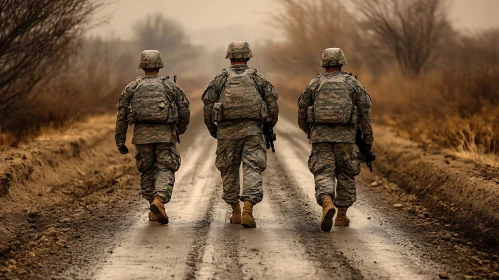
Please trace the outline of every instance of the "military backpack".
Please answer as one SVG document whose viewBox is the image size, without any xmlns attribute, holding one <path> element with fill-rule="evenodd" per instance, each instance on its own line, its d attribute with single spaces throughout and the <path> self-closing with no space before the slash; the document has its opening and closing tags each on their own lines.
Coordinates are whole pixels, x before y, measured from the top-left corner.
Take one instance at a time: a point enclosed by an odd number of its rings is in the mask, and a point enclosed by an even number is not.
<svg viewBox="0 0 499 280">
<path fill-rule="evenodd" d="M 219 122 L 225 120 L 233 120 L 244 119 L 263 120 L 268 117 L 268 110 L 266 102 L 263 99 L 253 78 L 253 76 L 257 71 L 253 69 L 246 69 L 243 71 L 237 71 L 233 69 L 224 70 L 227 76 L 224 88 L 223 88 L 218 102 L 215 103 L 213 111 L 213 118 L 214 122 Z"/>
<path fill-rule="evenodd" d="M 172 96 L 173 94 L 173 89 L 167 86 L 167 78 L 159 77 L 155 77 L 153 78 L 141 78 L 134 90 L 134 94 L 129 107 L 129 114 L 132 118 L 128 121 L 131 123 L 173 123 L 178 121 L 178 111 L 175 100 Z"/>
<path fill-rule="evenodd" d="M 345 80 L 347 76 L 345 75 L 337 75 L 325 74 L 319 76 L 319 85 L 317 93 L 313 97 L 313 106 L 309 107 L 308 117 L 308 121 L 312 123 L 338 124 L 357 123 L 357 110 L 354 104 L 354 98 L 346 86 Z"/>
</svg>

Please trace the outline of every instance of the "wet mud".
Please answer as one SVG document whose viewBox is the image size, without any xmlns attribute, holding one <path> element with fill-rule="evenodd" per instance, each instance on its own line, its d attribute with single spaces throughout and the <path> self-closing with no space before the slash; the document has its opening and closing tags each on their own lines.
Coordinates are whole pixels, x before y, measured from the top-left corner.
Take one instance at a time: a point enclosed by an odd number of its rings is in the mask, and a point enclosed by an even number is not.
<svg viewBox="0 0 499 280">
<path fill-rule="evenodd" d="M 229 224 L 230 208 L 221 198 L 222 189 L 219 173 L 214 166 L 216 143 L 203 128 L 199 106 L 194 109 L 193 123 L 179 146 L 183 165 L 177 174 L 174 195 L 166 208 L 171 224 L 163 225 L 147 221 L 147 203 L 140 199 L 137 174 L 132 155 L 120 156 L 113 145 L 112 132 L 108 132 L 109 140 L 102 142 L 78 161 L 79 171 L 61 175 L 61 180 L 48 191 L 41 186 L 29 191 L 28 199 L 22 199 L 23 188 L 18 192 L 11 188 L 12 196 L 0 198 L 9 211 L 1 212 L 0 227 L 4 246 L 0 258 L 0 278 L 6 279 L 296 279 L 436 279 L 448 277 L 455 279 L 474 279 L 498 277 L 499 259 L 494 253 L 484 250 L 469 241 L 464 233 L 457 231 L 416 196 L 378 173 L 373 174 L 363 171 L 358 180 L 358 200 L 348 213 L 352 221 L 349 228 L 334 227 L 328 234 L 319 231 L 321 207 L 315 203 L 313 180 L 306 163 L 310 149 L 305 136 L 295 125 L 293 111 L 284 108 L 277 128 L 276 154 L 268 154 L 269 161 L 264 180 L 264 200 L 255 207 L 254 214 L 258 225 L 256 229 L 245 229 L 238 225 Z M 15 206 L 17 201 L 24 205 L 17 210 Z M 53 197 L 53 203 L 43 200 Z"/>
</svg>

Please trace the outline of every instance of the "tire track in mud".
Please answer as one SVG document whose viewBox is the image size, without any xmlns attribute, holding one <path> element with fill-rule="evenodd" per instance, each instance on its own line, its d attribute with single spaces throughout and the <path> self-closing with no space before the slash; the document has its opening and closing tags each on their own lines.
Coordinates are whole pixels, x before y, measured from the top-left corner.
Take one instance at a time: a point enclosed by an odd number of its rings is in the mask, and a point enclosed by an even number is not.
<svg viewBox="0 0 499 280">
<path fill-rule="evenodd" d="M 217 193 L 211 215 L 211 220 L 206 231 L 203 253 L 198 255 L 195 274 L 190 275 L 194 278 L 237 279 L 242 278 L 242 274 L 241 265 L 239 261 L 239 231 L 242 226 L 229 224 L 228 219 L 230 215 L 227 204 L 222 200 L 219 193 Z M 221 187 L 216 188 L 220 191 Z M 217 185 L 221 186 L 221 182 Z"/>
<path fill-rule="evenodd" d="M 213 207 L 210 202 L 216 193 L 216 189 L 211 190 L 214 186 L 210 168 L 205 160 L 212 158 L 215 153 L 215 141 L 209 139 L 209 134 L 199 133 L 203 122 L 197 121 L 190 124 L 187 133 L 181 136 L 182 143 L 178 145 L 182 156 L 181 168 L 176 175 L 176 181 L 171 202 L 166 205 L 166 210 L 170 217 L 170 225 L 164 226 L 154 223 L 147 222 L 147 211 L 141 207 L 132 211 L 141 217 L 128 230 L 123 232 L 114 243 L 119 245 L 109 250 L 114 252 L 110 255 L 101 268 L 96 267 L 96 279 L 142 279 L 148 276 L 153 276 L 183 278 L 190 270 L 187 261 L 188 257 L 196 255 L 195 250 L 189 250 L 193 244 L 198 246 L 202 236 L 199 232 L 210 219 L 208 215 Z M 198 105 L 196 109 L 190 117 L 196 120 L 203 114 Z M 185 253 L 183 264 L 177 258 Z M 180 244 L 174 244 L 180 235 Z"/>
<path fill-rule="evenodd" d="M 207 244 L 208 234 L 210 230 L 210 225 L 213 220 L 213 214 L 216 200 L 214 199 L 217 195 L 217 188 L 214 188 L 210 196 L 210 201 L 205 211 L 202 219 L 198 221 L 194 227 L 196 234 L 190 251 L 186 262 L 187 266 L 187 270 L 184 279 L 196 279 L 196 273 L 198 272 L 200 264 L 202 264 L 202 260 Z M 206 185 L 211 185 L 211 181 Z"/>
<path fill-rule="evenodd" d="M 98 275 L 97 279 L 143 279 L 151 277 L 161 277 L 186 278 L 190 279 L 189 274 L 196 269 L 195 263 L 204 246 L 204 233 L 211 220 L 210 214 L 213 208 L 213 197 L 216 193 L 216 189 L 210 190 L 213 184 L 212 178 L 208 176 L 202 176 L 196 183 L 194 189 L 190 183 L 182 183 L 187 180 L 180 180 L 176 195 L 166 207 L 170 217 L 170 225 L 162 226 L 156 223 L 147 222 L 147 210 L 142 213 L 142 219 L 138 221 L 122 236 L 118 240 L 119 245 L 115 249 L 115 253 L 108 259 L 107 264 Z M 208 170 L 205 165 L 202 170 L 190 169 L 183 177 L 188 179 L 191 172 L 205 175 Z"/>
<path fill-rule="evenodd" d="M 310 210 L 313 206 L 308 203 L 308 198 L 294 186 L 294 182 L 288 177 L 286 171 L 275 156 L 269 162 L 269 167 L 267 172 L 268 184 L 266 191 L 271 202 L 277 205 L 281 216 L 286 222 L 290 222 L 295 230 L 300 244 L 303 244 L 308 258 L 314 262 L 318 270 L 318 277 L 329 277 L 347 279 L 363 279 L 361 272 L 348 260 L 338 248 L 331 244 L 327 233 L 320 233 L 318 218 Z"/>
<path fill-rule="evenodd" d="M 438 268 L 438 264 L 425 262 L 424 253 L 420 255 L 408 252 L 409 248 L 413 247 L 410 236 L 388 224 L 381 222 L 386 218 L 384 214 L 373 208 L 369 203 L 369 198 L 362 198 L 367 200 L 356 204 L 350 209 L 349 214 L 354 223 L 348 228 L 333 228 L 332 232 L 328 234 L 329 243 L 338 251 L 367 278 L 384 278 L 388 279 L 397 278 L 426 279 L 431 278 L 431 274 Z M 280 157 L 279 164 L 283 171 L 279 174 L 285 174 L 290 186 L 304 200 L 306 205 L 310 205 L 308 214 L 312 214 L 317 221 L 320 219 L 320 207 L 315 206 L 314 184 L 313 177 L 309 172 L 305 159 L 309 151 L 305 142 L 297 140 L 301 134 L 299 129 L 286 120 L 281 120 L 277 133 L 286 135 L 283 139 L 278 153 Z M 358 181 L 358 188 L 362 189 L 362 181 Z"/>
</svg>

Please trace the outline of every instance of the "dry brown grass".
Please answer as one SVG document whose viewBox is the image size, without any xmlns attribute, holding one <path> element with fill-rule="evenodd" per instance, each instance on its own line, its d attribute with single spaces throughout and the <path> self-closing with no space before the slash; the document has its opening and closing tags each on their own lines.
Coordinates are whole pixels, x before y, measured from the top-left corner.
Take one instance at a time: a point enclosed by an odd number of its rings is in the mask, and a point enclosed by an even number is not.
<svg viewBox="0 0 499 280">
<path fill-rule="evenodd" d="M 462 158 L 469 159 L 482 163 L 496 165 L 499 141 L 499 108 L 492 105 L 496 103 L 487 102 L 488 105 L 477 105 L 477 103 L 485 103 L 484 98 L 477 92 L 460 84 L 453 83 L 451 87 L 459 87 L 461 91 L 454 91 L 455 97 L 451 98 L 440 89 L 446 86 L 441 72 L 436 72 L 432 75 L 428 75 L 424 78 L 416 80 L 406 79 L 396 73 L 389 74 L 375 82 L 369 79 L 365 81 L 374 101 L 373 114 L 376 122 L 390 125 L 399 129 L 404 134 L 417 141 L 436 144 L 445 148 L 449 148 L 457 155 Z M 469 83 L 472 78 L 468 76 L 462 83 Z M 485 80 L 486 84 L 491 82 L 490 78 Z M 494 93 L 499 95 L 498 90 Z M 492 94 L 487 91 L 487 95 Z"/>
<path fill-rule="evenodd" d="M 181 71 L 196 57 L 193 53 L 199 49 L 192 45 L 178 24 L 162 17 L 152 17 L 153 22 L 146 17 L 139 23 L 135 40 L 127 41 L 115 39 L 81 38 L 76 42 L 81 48 L 73 49 L 71 55 L 62 57 L 56 56 L 52 59 L 60 59 L 64 61 L 56 65 L 61 65 L 57 72 L 46 71 L 42 73 L 44 78 L 31 89 L 26 96 L 7 112 L 0 107 L 0 112 L 3 116 L 0 120 L 0 147 L 9 145 L 16 146 L 22 141 L 33 139 L 45 130 L 59 130 L 77 121 L 85 120 L 88 116 L 105 113 L 115 112 L 115 105 L 122 91 L 128 83 L 143 73 L 137 66 L 141 51 L 145 49 L 158 49 L 163 50 L 166 68 L 160 71 L 160 75 L 167 75 L 180 74 L 180 85 L 187 85 L 191 88 L 200 86 L 193 76 L 185 74 L 187 70 Z M 171 40 L 165 40 L 173 36 L 178 36 L 177 44 L 171 44 Z M 161 32 L 154 32 L 154 25 L 162 26 Z M 50 65 L 51 61 L 46 61 L 40 68 Z M 177 61 L 179 57 L 185 57 L 181 62 Z M 172 68 L 181 72 L 171 72 Z"/>
<path fill-rule="evenodd" d="M 487 30 L 471 34 L 466 34 L 452 28 L 448 23 L 445 12 L 438 13 L 438 24 L 445 26 L 431 36 L 413 27 L 421 25 L 424 21 L 435 17 L 420 17 L 421 24 L 405 19 L 399 21 L 397 17 L 390 18 L 393 24 L 404 36 L 389 37 L 375 36 L 361 28 L 366 19 L 351 22 L 345 26 L 338 25 L 333 17 L 329 18 L 319 17 L 313 7 L 327 7 L 330 13 L 353 19 L 358 11 L 345 9 L 341 1 L 316 0 L 312 1 L 282 0 L 283 8 L 274 29 L 286 38 L 277 42 L 270 42 L 266 47 L 265 53 L 269 60 L 278 62 L 265 65 L 282 97 L 295 101 L 313 75 L 320 70 L 318 63 L 322 50 L 329 47 L 343 47 L 349 63 L 343 70 L 355 73 L 371 94 L 373 101 L 373 117 L 375 122 L 387 124 L 398 129 L 403 134 L 415 140 L 448 148 L 461 157 L 483 163 L 496 165 L 499 141 L 499 61 L 499 29 Z M 403 46 L 403 50 L 409 57 L 414 54 L 419 45 L 409 43 L 416 37 L 432 38 L 436 36 L 440 39 L 438 45 L 425 44 L 425 49 L 431 48 L 431 55 L 425 55 L 425 61 L 411 75 L 399 60 L 399 53 L 390 50 L 390 46 Z M 388 9 L 404 8 L 407 2 L 396 0 L 377 0 L 376 3 Z M 384 22 L 385 12 L 368 13 L 372 22 Z M 443 1 L 436 0 L 432 2 L 440 5 Z M 393 14 L 397 15 L 398 11 L 394 9 Z M 420 4 L 425 1 L 414 1 Z"/>
</svg>

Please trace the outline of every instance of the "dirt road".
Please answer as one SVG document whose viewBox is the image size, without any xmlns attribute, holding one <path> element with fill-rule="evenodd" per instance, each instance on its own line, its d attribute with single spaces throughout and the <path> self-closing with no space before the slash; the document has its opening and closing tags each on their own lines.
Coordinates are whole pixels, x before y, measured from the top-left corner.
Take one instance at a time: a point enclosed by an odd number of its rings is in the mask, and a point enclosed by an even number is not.
<svg viewBox="0 0 499 280">
<path fill-rule="evenodd" d="M 434 267 L 422 265 L 420 260 L 407 251 L 408 243 L 396 245 L 404 235 L 389 225 L 379 225 L 383 217 L 364 203 L 359 203 L 351 212 L 353 222 L 350 228 L 335 229 L 330 233 L 320 233 L 319 220 L 321 209 L 315 202 L 313 188 L 313 178 L 305 165 L 309 150 L 307 142 L 303 142 L 303 136 L 291 122 L 282 119 L 276 132 L 280 136 L 276 154 L 269 154 L 269 162 L 265 180 L 265 200 L 254 209 L 258 227 L 254 230 L 228 224 L 229 208 L 220 198 L 221 190 L 219 175 L 213 164 L 216 144 L 213 139 L 206 140 L 206 133 L 199 133 L 192 147 L 185 149 L 183 155 L 185 159 L 181 170 L 177 175 L 174 200 L 167 206 L 172 222 L 167 226 L 144 222 L 146 211 L 129 230 L 119 236 L 117 248 L 96 275 L 96 279 L 149 279 L 153 277 L 166 278 L 219 278 L 223 279 L 330 278 L 387 278 L 428 279 L 436 275 Z M 360 200 L 366 199 L 362 194 Z"/>
<path fill-rule="evenodd" d="M 221 200 L 221 185 L 219 173 L 214 167 L 216 143 L 205 130 L 201 118 L 201 107 L 198 103 L 193 108 L 193 122 L 179 147 L 182 157 L 182 166 L 176 177 L 176 183 L 172 200 L 167 207 L 171 222 L 166 226 L 147 221 L 147 204 L 137 195 L 138 174 L 126 174 L 126 179 L 117 179 L 122 185 L 111 193 L 108 189 L 91 212 L 87 212 L 85 222 L 66 225 L 79 233 L 76 238 L 69 239 L 59 253 L 51 253 L 44 258 L 45 264 L 29 268 L 29 278 L 100 279 L 345 279 L 436 279 L 447 276 L 462 278 L 471 271 L 465 269 L 476 251 L 465 249 L 460 245 L 440 237 L 449 234 L 437 221 L 430 222 L 428 217 L 423 223 L 406 212 L 393 207 L 393 197 L 385 197 L 384 193 L 374 191 L 369 185 L 375 177 L 364 170 L 358 181 L 358 201 L 349 212 L 352 222 L 349 228 L 335 228 L 329 233 L 319 232 L 321 209 L 315 202 L 313 180 L 307 166 L 310 147 L 303 134 L 295 124 L 292 111 L 284 108 L 277 130 L 276 154 L 268 153 L 268 165 L 264 180 L 264 201 L 255 207 L 254 215 L 259 226 L 255 229 L 245 229 L 240 226 L 229 224 L 230 207 Z M 116 154 L 111 138 L 105 149 L 110 161 L 116 164 L 122 156 Z M 132 155 L 126 155 L 127 160 L 117 169 L 130 170 L 133 165 Z M 30 255 L 27 248 L 18 250 L 17 256 Z M 12 266 L 13 254 L 7 264 Z M 115 209 L 109 205 L 121 205 Z"/>
</svg>

